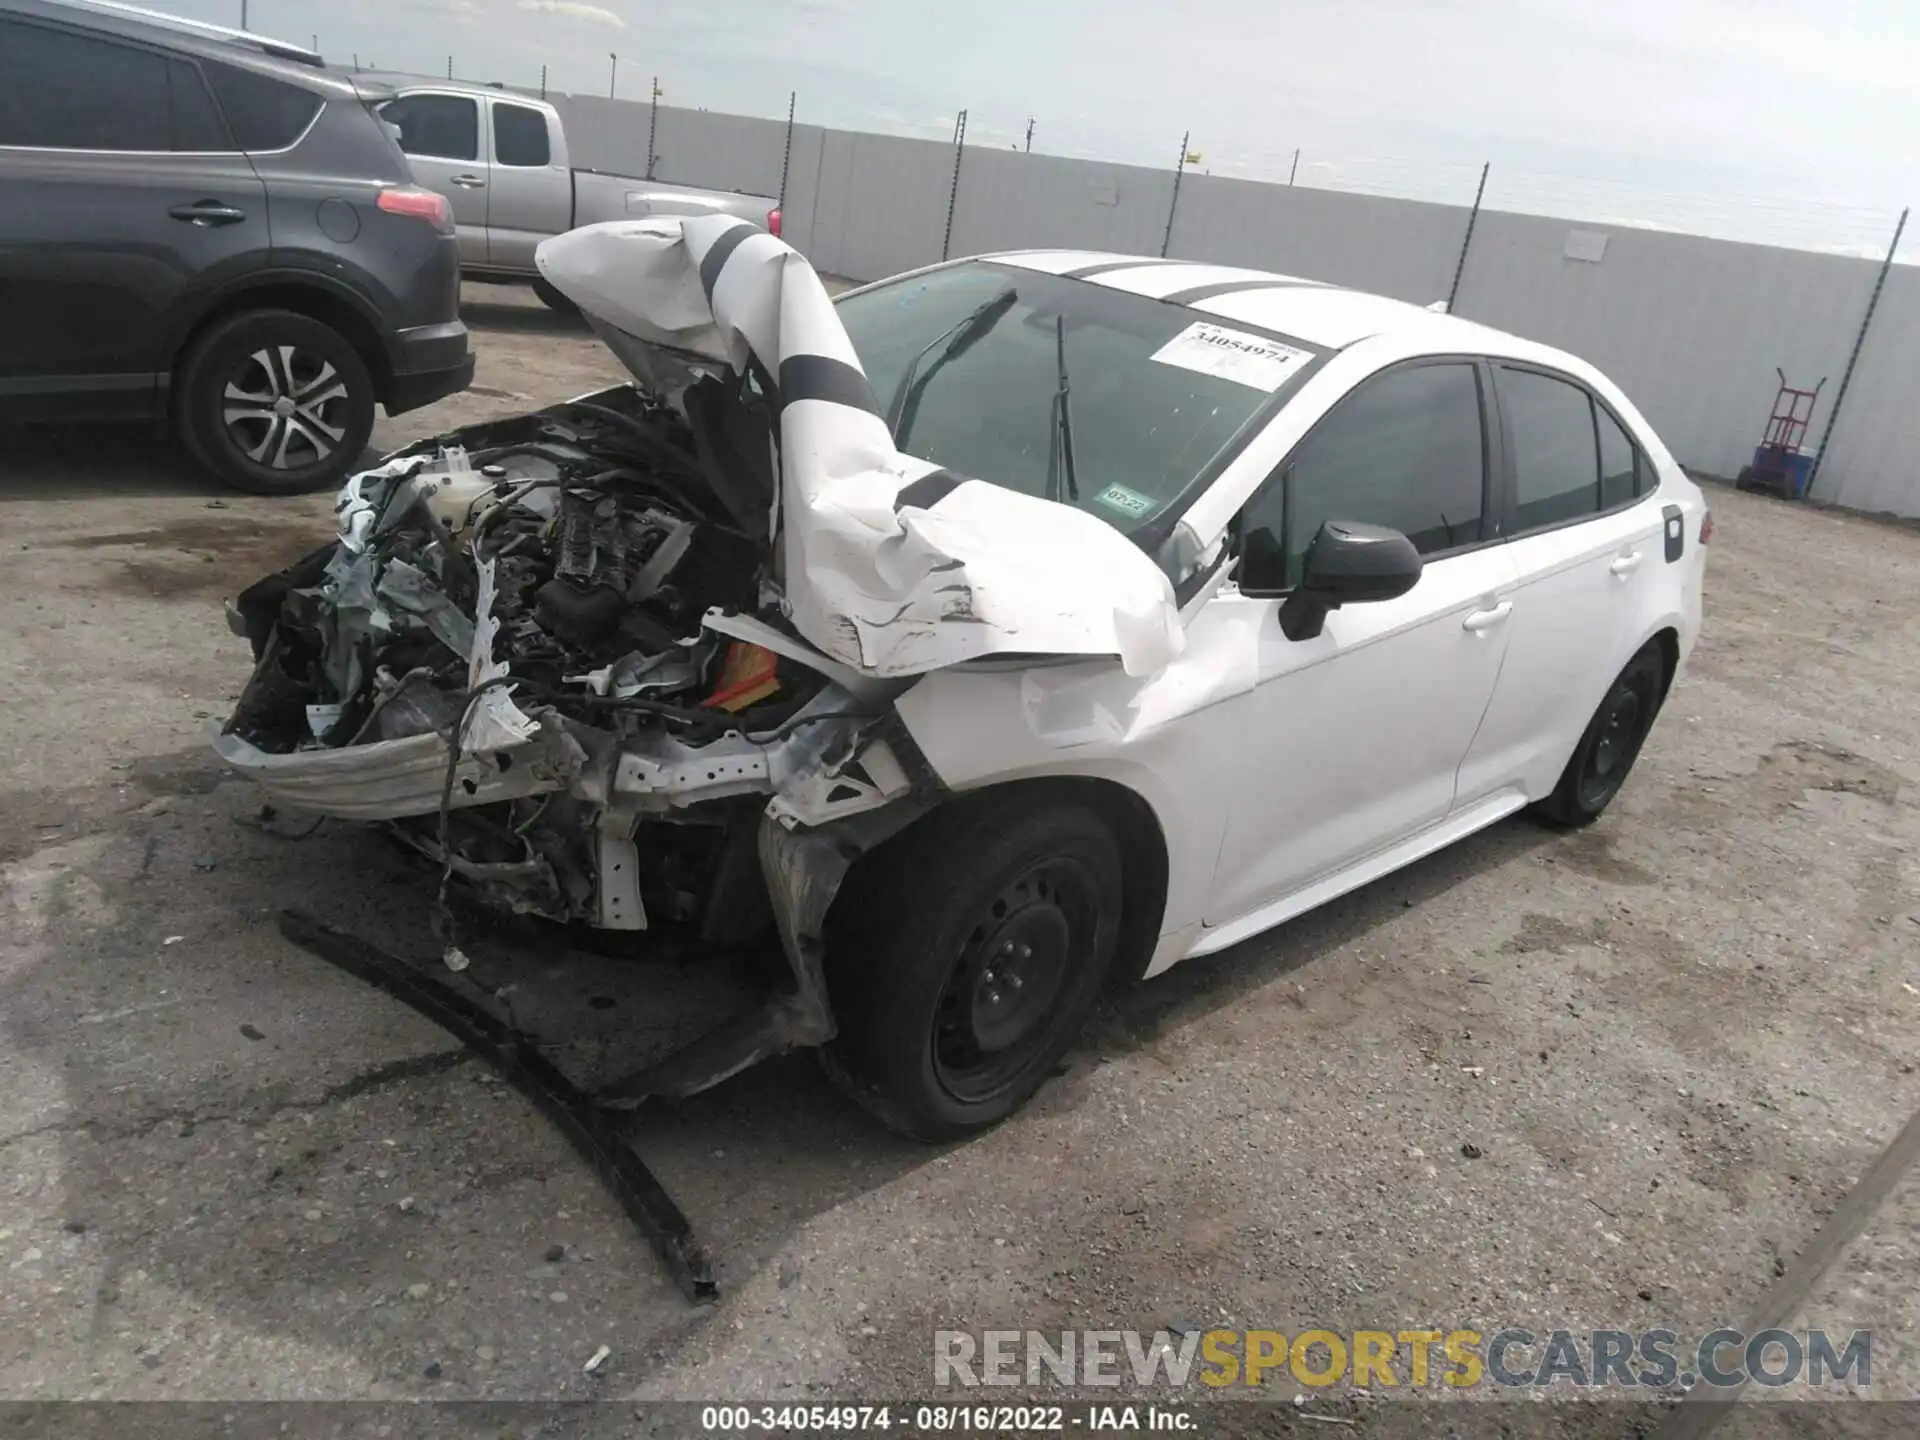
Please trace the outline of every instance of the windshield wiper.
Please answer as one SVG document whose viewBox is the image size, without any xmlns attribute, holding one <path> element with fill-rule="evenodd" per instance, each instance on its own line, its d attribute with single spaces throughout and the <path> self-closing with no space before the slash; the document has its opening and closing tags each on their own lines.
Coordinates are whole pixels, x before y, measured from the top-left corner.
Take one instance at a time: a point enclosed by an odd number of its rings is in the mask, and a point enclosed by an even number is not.
<svg viewBox="0 0 1920 1440">
<path fill-rule="evenodd" d="M 1057 383 L 1052 402 L 1052 425 L 1045 499 L 1057 501 L 1060 497 L 1060 481 L 1064 479 L 1067 499 L 1077 502 L 1079 498 L 1075 469 L 1072 426 L 1069 403 L 1070 387 L 1064 339 L 1064 314 L 1056 316 L 1056 343 Z"/>
<path fill-rule="evenodd" d="M 1016 289 L 1007 287 L 994 295 L 942 332 L 916 355 L 903 375 L 891 398 L 885 418 L 896 447 L 903 446 L 913 417 L 908 413 L 910 408 L 917 414 L 918 396 L 942 364 L 962 353 L 986 333 L 1018 299 Z M 936 355 L 934 362 L 922 376 L 920 368 L 930 355 Z"/>
</svg>

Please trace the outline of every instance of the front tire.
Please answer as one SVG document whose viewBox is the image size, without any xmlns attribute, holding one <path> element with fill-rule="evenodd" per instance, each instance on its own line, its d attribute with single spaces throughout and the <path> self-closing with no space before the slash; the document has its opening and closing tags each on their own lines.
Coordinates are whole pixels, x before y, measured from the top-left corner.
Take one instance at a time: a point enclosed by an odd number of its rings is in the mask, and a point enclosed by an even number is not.
<svg viewBox="0 0 1920 1440">
<path fill-rule="evenodd" d="M 919 822 L 855 869 L 830 918 L 827 954 L 829 991 L 841 1032 L 823 1057 L 837 1083 L 891 1128 L 921 1141 L 946 1141 L 985 1129 L 1012 1114 L 1038 1089 L 1082 1030 L 1111 968 L 1120 937 L 1122 860 L 1116 839 L 1102 818 L 1084 804 L 1016 793 L 962 799 Z"/>
<path fill-rule="evenodd" d="M 580 314 L 579 306 L 556 287 L 542 277 L 532 279 L 531 288 L 545 306 L 556 313 L 568 316 L 576 316 Z"/>
<path fill-rule="evenodd" d="M 195 343 L 181 368 L 177 425 L 181 439 L 192 454 L 229 485 L 256 495 L 290 495 L 337 485 L 358 464 L 372 432 L 376 400 L 371 373 L 351 344 L 331 326 L 292 311 L 262 310 L 239 313 L 220 321 Z"/>
<path fill-rule="evenodd" d="M 1535 812 L 1554 824 L 1570 827 L 1584 826 L 1596 820 L 1620 790 L 1639 753 L 1663 699 L 1666 682 L 1666 662 L 1657 642 L 1650 642 L 1633 656 L 1606 694 L 1575 749 L 1553 793 L 1534 807 Z"/>
</svg>

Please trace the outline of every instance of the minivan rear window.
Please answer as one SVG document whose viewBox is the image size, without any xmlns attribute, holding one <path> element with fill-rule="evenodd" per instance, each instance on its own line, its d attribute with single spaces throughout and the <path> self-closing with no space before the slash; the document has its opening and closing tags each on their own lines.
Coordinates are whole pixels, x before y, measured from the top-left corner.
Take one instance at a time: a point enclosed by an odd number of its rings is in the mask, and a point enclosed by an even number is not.
<svg viewBox="0 0 1920 1440">
<path fill-rule="evenodd" d="M 309 126 L 323 102 L 320 96 L 295 85 L 220 62 L 204 61 L 205 70 L 241 148 L 254 153 L 281 150 L 293 145 Z"/>
</svg>

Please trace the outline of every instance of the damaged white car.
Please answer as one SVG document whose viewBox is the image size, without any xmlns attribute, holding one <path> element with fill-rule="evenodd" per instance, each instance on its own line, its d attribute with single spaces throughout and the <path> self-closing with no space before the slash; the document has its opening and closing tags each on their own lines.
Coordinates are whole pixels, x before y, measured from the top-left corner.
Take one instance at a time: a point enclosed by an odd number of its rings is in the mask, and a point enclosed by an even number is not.
<svg viewBox="0 0 1920 1440">
<path fill-rule="evenodd" d="M 1295 279 L 1202 264 L 1048 251 L 952 262 L 830 299 L 801 255 L 753 226 L 719 218 L 598 225 L 545 242 L 538 259 L 639 382 L 409 447 L 347 485 L 335 543 L 241 594 L 231 611 L 258 664 L 217 748 L 285 806 L 389 826 L 476 895 L 523 913 L 623 930 L 677 926 L 721 947 L 779 934 L 793 978 L 764 1008 L 629 1087 L 629 1098 L 697 1089 L 772 1051 L 810 1044 L 883 1120 L 923 1138 L 959 1135 L 1003 1118 L 1035 1090 L 1076 1036 L 1103 986 L 1236 943 L 1531 804 L 1562 824 L 1592 820 L 1616 794 L 1698 631 L 1707 513 L 1700 494 L 1619 389 L 1574 357 L 1414 306 Z"/>
</svg>

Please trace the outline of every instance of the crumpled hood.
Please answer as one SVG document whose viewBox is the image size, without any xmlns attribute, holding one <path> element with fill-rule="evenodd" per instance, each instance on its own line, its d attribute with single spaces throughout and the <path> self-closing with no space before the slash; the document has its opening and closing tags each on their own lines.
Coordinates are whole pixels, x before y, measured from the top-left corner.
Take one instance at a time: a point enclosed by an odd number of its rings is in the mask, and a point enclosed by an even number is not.
<svg viewBox="0 0 1920 1440">
<path fill-rule="evenodd" d="M 779 386 L 780 515 L 786 594 L 794 625 L 806 639 L 837 660 L 875 675 L 904 677 L 999 653 L 1117 655 L 1130 675 L 1154 674 L 1181 653 L 1185 642 L 1172 586 L 1160 567 L 1116 530 L 1086 512 L 953 474 L 895 449 L 874 395 L 826 290 L 807 261 L 784 242 L 739 219 L 716 217 L 609 222 L 573 230 L 542 242 L 535 257 L 542 275 L 589 314 L 642 383 L 658 385 L 662 359 L 723 364 L 740 374 L 755 360 Z"/>
</svg>

